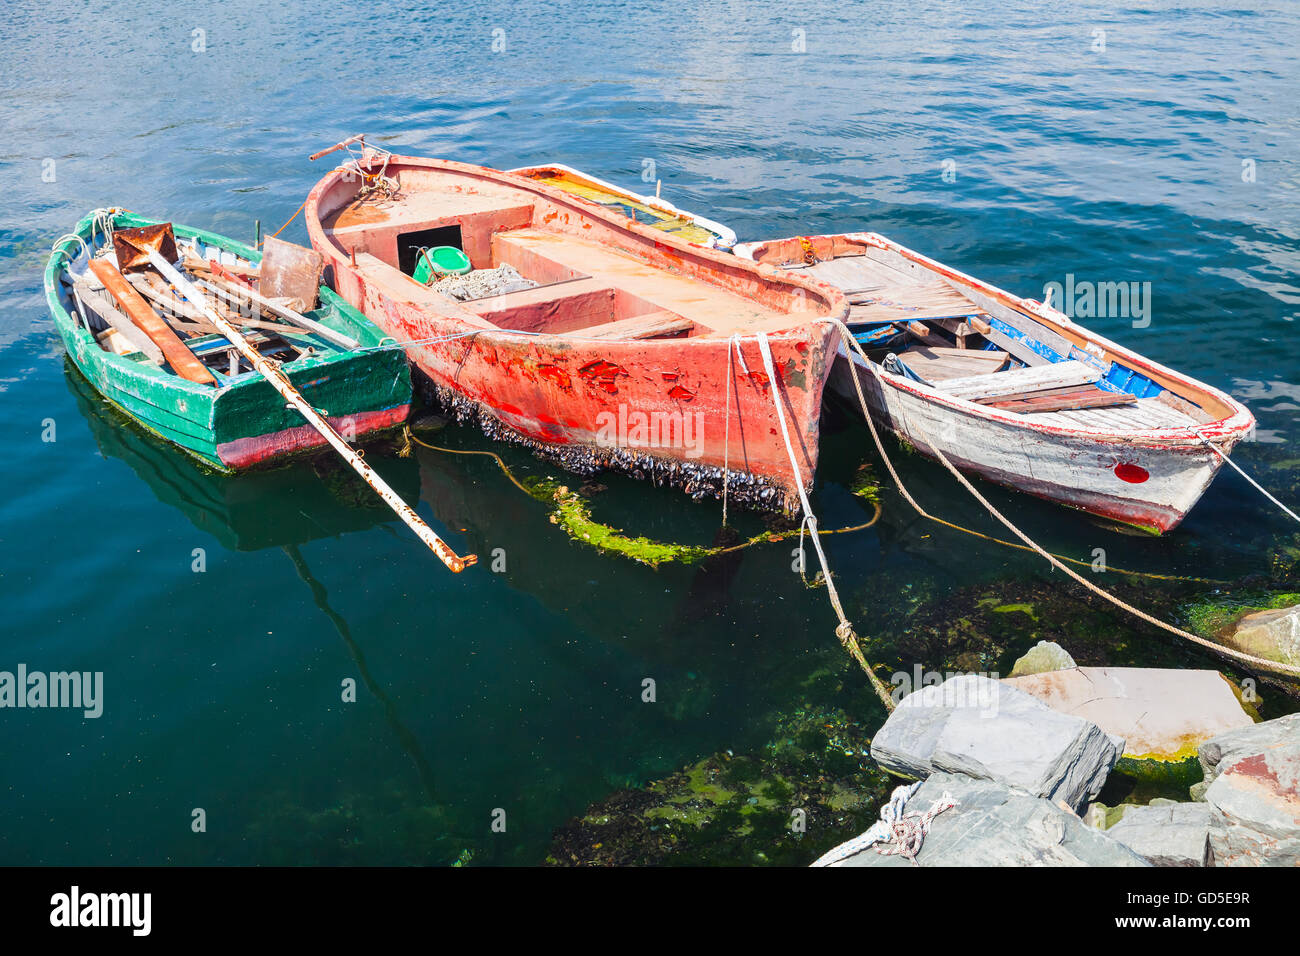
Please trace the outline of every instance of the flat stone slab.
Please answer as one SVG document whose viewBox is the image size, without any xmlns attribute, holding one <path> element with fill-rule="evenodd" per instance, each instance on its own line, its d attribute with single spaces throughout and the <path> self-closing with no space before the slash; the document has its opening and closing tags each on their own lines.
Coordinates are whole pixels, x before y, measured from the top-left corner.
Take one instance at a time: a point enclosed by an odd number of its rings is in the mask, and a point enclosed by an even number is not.
<svg viewBox="0 0 1300 956">
<path fill-rule="evenodd" d="M 1159 804 L 1127 808 L 1119 822 L 1104 831 L 1108 837 L 1122 843 L 1155 866 L 1174 866 L 1193 867 L 1210 865 L 1211 860 L 1209 839 L 1214 817 L 1214 809 L 1206 803 L 1183 803 L 1163 802 Z"/>
<path fill-rule="evenodd" d="M 1254 725 L 1227 680 L 1218 671 L 1116 667 L 1079 667 L 1007 679 L 1003 682 L 1033 696 L 1054 710 L 1084 718 L 1108 733 L 1125 739 L 1124 757 L 1170 761 L 1189 759 L 1196 755 L 1199 744 L 1223 732 Z"/>
<path fill-rule="evenodd" d="M 962 675 L 904 697 L 872 741 L 871 755 L 883 768 L 907 777 L 924 778 L 939 770 L 1003 783 L 1075 808 L 1097 795 L 1123 747 L 1088 720 L 1054 710 L 1010 684 L 975 675 Z"/>
<path fill-rule="evenodd" d="M 962 775 L 935 771 L 908 801 L 907 812 L 925 812 L 946 792 L 957 801 L 957 806 L 936 815 L 916 861 L 923 866 L 1149 866 L 1145 859 L 1101 831 L 1086 826 L 1078 817 L 1043 798 L 989 780 L 975 780 Z M 885 856 L 870 847 L 829 866 L 904 867 L 912 865 L 901 855 Z"/>
</svg>

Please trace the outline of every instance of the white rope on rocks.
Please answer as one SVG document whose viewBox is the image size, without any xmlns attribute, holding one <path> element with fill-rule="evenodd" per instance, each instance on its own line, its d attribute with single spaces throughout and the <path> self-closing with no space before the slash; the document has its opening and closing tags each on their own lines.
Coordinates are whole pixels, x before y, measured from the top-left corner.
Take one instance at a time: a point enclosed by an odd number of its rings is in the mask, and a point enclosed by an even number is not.
<svg viewBox="0 0 1300 956">
<path fill-rule="evenodd" d="M 921 785 L 921 781 L 896 787 L 888 803 L 882 807 L 880 819 L 861 835 L 836 847 L 812 863 L 813 867 L 837 866 L 845 860 L 878 844 L 877 852 L 883 855 L 902 855 L 913 865 L 919 865 L 917 858 L 934 818 L 941 813 L 959 805 L 947 790 L 925 813 L 905 813 L 906 804 Z"/>
</svg>

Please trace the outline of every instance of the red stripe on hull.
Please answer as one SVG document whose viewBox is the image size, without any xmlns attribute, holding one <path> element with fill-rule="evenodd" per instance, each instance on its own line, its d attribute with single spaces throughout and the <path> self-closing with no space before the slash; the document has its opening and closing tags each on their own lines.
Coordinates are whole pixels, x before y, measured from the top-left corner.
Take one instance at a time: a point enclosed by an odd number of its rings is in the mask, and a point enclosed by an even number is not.
<svg viewBox="0 0 1300 956">
<path fill-rule="evenodd" d="M 320 447 L 326 444 L 324 437 L 310 424 L 262 435 L 247 437 L 217 445 L 218 456 L 224 465 L 235 470 L 248 469 L 287 455 Z M 389 409 L 369 411 L 327 418 L 328 422 L 342 435 L 359 439 L 370 433 L 399 425 L 409 416 L 410 404 L 403 404 Z"/>
</svg>

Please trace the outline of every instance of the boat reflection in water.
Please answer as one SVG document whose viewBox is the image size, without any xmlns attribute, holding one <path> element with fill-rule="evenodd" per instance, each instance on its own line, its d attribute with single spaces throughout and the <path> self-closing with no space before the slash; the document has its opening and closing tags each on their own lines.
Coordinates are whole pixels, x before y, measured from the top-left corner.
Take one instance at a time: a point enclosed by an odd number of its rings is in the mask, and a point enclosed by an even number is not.
<svg viewBox="0 0 1300 956">
<path fill-rule="evenodd" d="M 298 546 L 306 542 L 372 528 L 398 520 L 374 493 L 337 463 L 326 463 L 332 473 L 304 479 L 301 465 L 231 477 L 203 469 L 186 453 L 148 434 L 106 402 L 69 361 L 65 380 L 103 456 L 124 461 L 153 491 L 158 500 L 181 511 L 200 530 L 213 536 L 228 550 L 252 551 L 279 546 L 310 591 L 314 605 L 329 619 L 343 641 L 365 687 L 383 707 L 386 720 L 413 763 L 428 801 L 437 803 L 434 774 L 416 736 L 402 720 L 390 696 L 374 678 L 346 619 L 330 605 L 327 589 L 312 573 Z M 419 474 L 413 459 L 398 459 L 384 463 L 384 477 L 412 507 L 418 502 Z"/>
<path fill-rule="evenodd" d="M 68 363 L 65 380 L 103 456 L 124 461 L 150 488 L 160 501 L 181 511 L 200 530 L 212 535 L 226 548 L 241 552 L 305 542 L 369 529 L 396 519 L 379 497 L 346 470 L 331 463 L 316 464 L 309 480 L 304 480 L 304 469 L 313 467 L 310 462 L 232 477 L 202 468 L 191 457 L 152 436 L 103 400 L 74 366 Z M 384 462 L 384 477 L 407 503 L 416 504 L 419 487 L 418 469 L 405 458 Z"/>
</svg>

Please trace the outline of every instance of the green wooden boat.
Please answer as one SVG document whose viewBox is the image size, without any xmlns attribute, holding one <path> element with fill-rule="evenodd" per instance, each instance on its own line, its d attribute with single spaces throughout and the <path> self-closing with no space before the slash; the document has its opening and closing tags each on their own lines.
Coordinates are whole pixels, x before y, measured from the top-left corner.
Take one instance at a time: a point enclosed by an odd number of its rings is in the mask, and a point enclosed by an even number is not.
<svg viewBox="0 0 1300 956">
<path fill-rule="evenodd" d="M 324 447 L 325 439 L 234 351 L 226 338 L 174 317 L 167 319 L 189 350 L 206 366 L 215 382 L 199 383 L 176 374 L 168 363 L 146 353 L 149 343 L 101 286 L 95 291 L 88 256 L 112 258 L 111 231 L 161 224 L 120 210 L 97 210 L 54 244 L 44 280 L 47 302 L 70 359 L 97 391 L 141 426 L 181 448 L 215 470 L 231 473 Z M 354 442 L 402 424 L 410 413 L 411 376 L 403 349 L 383 346 L 392 344 L 375 325 L 326 286 L 319 287 L 319 306 L 301 315 L 324 331 L 246 316 L 247 322 L 234 321 L 265 357 L 281 362 L 281 370 L 309 403 L 324 415 L 338 432 Z M 203 262 L 215 262 L 236 273 L 256 270 L 262 254 L 240 242 L 206 231 L 173 224 L 177 245 Z M 114 311 L 110 321 L 101 313 Z"/>
</svg>

